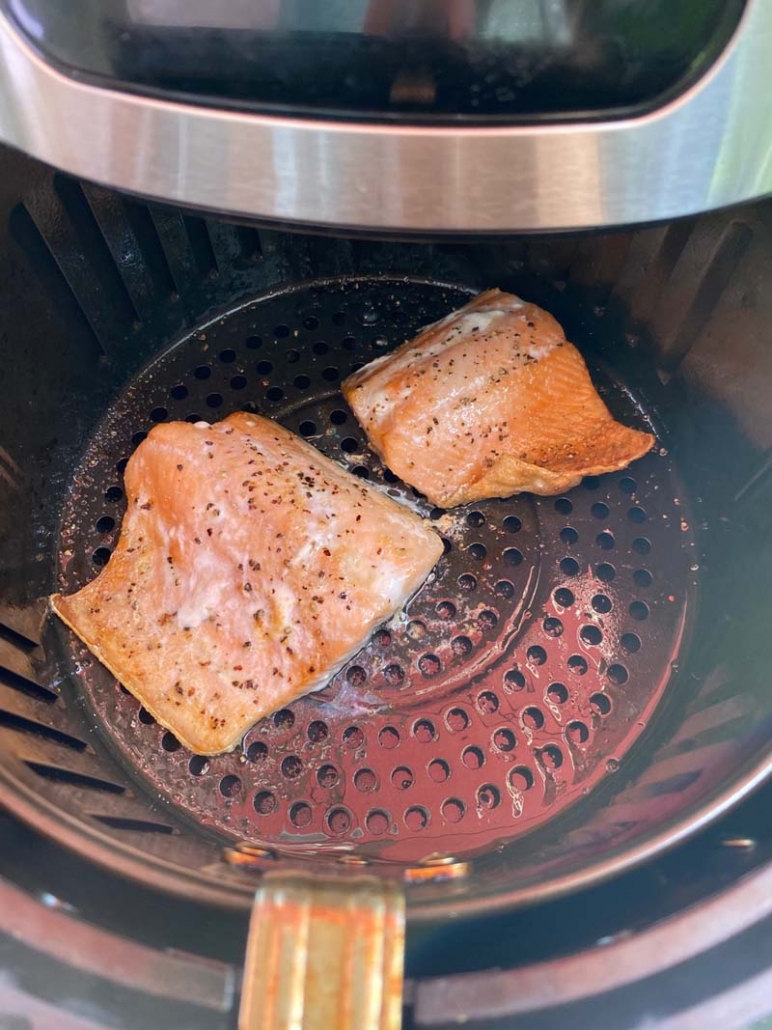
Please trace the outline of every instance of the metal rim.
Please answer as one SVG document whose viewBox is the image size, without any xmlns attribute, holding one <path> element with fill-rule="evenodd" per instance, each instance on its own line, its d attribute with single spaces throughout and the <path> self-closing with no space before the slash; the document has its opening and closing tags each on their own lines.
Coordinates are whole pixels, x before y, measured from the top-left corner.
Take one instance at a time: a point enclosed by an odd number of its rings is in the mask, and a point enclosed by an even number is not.
<svg viewBox="0 0 772 1030">
<path fill-rule="evenodd" d="M 747 200 L 772 190 L 772 172 L 765 158 L 768 143 L 766 92 L 772 9 L 761 0 L 750 0 L 737 31 L 721 58 L 693 88 L 660 110 L 640 118 L 596 123 L 464 129 L 330 122 L 261 116 L 162 101 L 83 84 L 53 69 L 28 46 L 6 17 L 0 16 L 0 135 L 5 141 L 71 173 L 134 193 L 198 208 L 288 223 L 415 233 L 445 233 L 565 230 L 666 220 Z"/>
</svg>

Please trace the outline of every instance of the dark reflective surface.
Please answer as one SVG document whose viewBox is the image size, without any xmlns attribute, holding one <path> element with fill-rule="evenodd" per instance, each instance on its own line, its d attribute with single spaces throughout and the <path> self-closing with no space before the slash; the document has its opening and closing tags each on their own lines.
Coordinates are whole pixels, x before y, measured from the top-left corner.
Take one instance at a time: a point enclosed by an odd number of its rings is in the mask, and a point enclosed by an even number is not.
<svg viewBox="0 0 772 1030">
<path fill-rule="evenodd" d="M 235 0 L 219 5 L 206 0 L 73 0 L 65 5 L 53 0 L 0 0 L 25 35 L 42 53 L 79 75 L 93 76 L 144 92 L 158 92 L 211 103 L 243 104 L 267 111 L 377 117 L 501 119 L 613 114 L 652 104 L 685 86 L 705 70 L 724 47 L 743 10 L 743 0 L 425 0 L 409 3 L 392 0 L 339 0 L 322 4 L 314 0 Z"/>
</svg>

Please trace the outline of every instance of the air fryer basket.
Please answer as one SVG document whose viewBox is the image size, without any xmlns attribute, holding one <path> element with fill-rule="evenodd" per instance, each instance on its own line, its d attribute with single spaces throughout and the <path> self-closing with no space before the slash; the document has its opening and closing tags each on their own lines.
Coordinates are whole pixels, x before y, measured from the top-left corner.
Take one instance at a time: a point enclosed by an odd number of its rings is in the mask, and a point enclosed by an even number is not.
<svg viewBox="0 0 772 1030">
<path fill-rule="evenodd" d="M 770 244 L 763 207 L 635 233 L 459 246 L 355 242 L 286 235 L 206 220 L 123 198 L 9 157 L 7 238 L 0 249 L 4 290 L 0 335 L 3 407 L 0 413 L 0 793 L 9 809 L 94 860 L 180 895 L 247 909 L 258 872 L 288 861 L 368 862 L 388 875 L 407 875 L 409 916 L 417 920 L 474 912 L 545 896 L 609 874 L 692 831 L 759 782 L 770 763 L 764 640 L 769 544 L 766 530 L 769 360 L 764 335 L 764 279 Z M 363 476 L 382 483 L 438 521 L 449 551 L 403 621 L 379 634 L 320 697 L 304 700 L 249 732 L 242 751 L 204 761 L 184 753 L 46 614 L 45 598 L 59 582 L 71 589 L 97 572 L 118 532 L 124 460 L 155 420 L 220 416 L 245 405 L 275 416 Z M 630 471 L 584 484 L 561 499 L 488 502 L 445 516 L 393 481 L 370 454 L 337 392 L 340 376 L 490 284 L 514 291 L 551 309 L 586 355 L 609 403 L 623 418 L 655 427 L 659 449 Z"/>
</svg>

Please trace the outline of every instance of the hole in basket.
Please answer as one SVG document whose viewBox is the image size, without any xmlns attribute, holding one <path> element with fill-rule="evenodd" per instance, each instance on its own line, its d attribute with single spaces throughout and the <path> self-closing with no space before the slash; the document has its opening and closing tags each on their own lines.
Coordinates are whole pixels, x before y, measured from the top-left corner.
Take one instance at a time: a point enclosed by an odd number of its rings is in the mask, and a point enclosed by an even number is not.
<svg viewBox="0 0 772 1030">
<path fill-rule="evenodd" d="M 646 538 L 640 537 L 633 540 L 632 549 L 638 554 L 643 556 L 648 555 L 651 551 L 651 542 Z"/>
<path fill-rule="evenodd" d="M 369 479 L 370 475 L 369 469 L 365 466 L 361 465 L 356 465 L 351 470 L 353 474 L 362 479 Z"/>
<path fill-rule="evenodd" d="M 391 782 L 394 787 L 399 790 L 407 790 L 414 784 L 415 778 L 412 770 L 405 766 L 398 766 L 391 772 Z"/>
<path fill-rule="evenodd" d="M 345 453 L 355 453 L 358 451 L 359 447 L 358 441 L 352 437 L 346 437 L 341 441 L 340 446 Z"/>
<path fill-rule="evenodd" d="M 437 732 L 434 723 L 428 719 L 420 719 L 413 725 L 413 734 L 416 740 L 422 743 L 428 743 L 437 739 Z"/>
<path fill-rule="evenodd" d="M 486 523 L 485 517 L 483 513 L 478 511 L 474 511 L 467 514 L 466 521 L 469 526 L 473 528 L 478 528 Z"/>
<path fill-rule="evenodd" d="M 362 792 L 371 792 L 377 788 L 378 782 L 375 772 L 368 768 L 358 769 L 354 776 L 354 785 L 356 789 Z"/>
<path fill-rule="evenodd" d="M 463 818 L 465 813 L 465 805 L 459 798 L 449 798 L 442 803 L 441 812 L 443 819 L 447 822 L 453 824 L 460 822 Z"/>
<path fill-rule="evenodd" d="M 513 583 L 508 580 L 500 580 L 495 585 L 495 593 L 499 596 L 505 599 L 510 599 L 514 596 L 515 590 Z"/>
<path fill-rule="evenodd" d="M 427 810 L 421 806 L 413 806 L 405 811 L 404 821 L 407 828 L 412 832 L 419 832 L 426 828 L 429 822 L 429 814 Z"/>
<path fill-rule="evenodd" d="M 421 640 L 426 634 L 426 626 L 421 620 L 411 620 L 406 627 L 406 634 L 413 640 Z"/>
<path fill-rule="evenodd" d="M 467 728 L 470 723 L 470 719 L 467 713 L 461 707 L 453 707 L 446 715 L 445 721 L 448 728 L 451 732 L 461 732 Z"/>
<path fill-rule="evenodd" d="M 259 349 L 262 344 L 262 338 L 256 335 L 249 335 L 245 340 L 245 346 L 249 349 L 256 350 L 254 349 Z"/>
<path fill-rule="evenodd" d="M 549 773 L 561 767 L 563 763 L 563 754 L 559 747 L 550 743 L 536 752 L 537 759 L 547 773 Z"/>
<path fill-rule="evenodd" d="M 349 726 L 344 732 L 342 737 L 344 746 L 352 750 L 361 747 L 364 743 L 365 737 L 362 729 L 357 726 Z"/>
<path fill-rule="evenodd" d="M 613 550 L 615 546 L 615 539 L 612 533 L 607 530 L 605 530 L 596 536 L 596 545 L 603 550 L 608 551 Z"/>
<path fill-rule="evenodd" d="M 303 763 L 299 756 L 295 755 L 289 755 L 284 758 L 281 763 L 281 772 L 284 777 L 288 779 L 296 779 L 302 774 L 303 768 Z"/>
<path fill-rule="evenodd" d="M 598 519 L 606 519 L 609 515 L 609 508 L 604 502 L 596 502 L 591 507 L 591 514 Z"/>
<path fill-rule="evenodd" d="M 321 766 L 317 772 L 317 781 L 321 787 L 328 789 L 334 786 L 339 781 L 339 773 L 337 767 L 328 763 Z"/>
<path fill-rule="evenodd" d="M 580 637 L 584 643 L 592 646 L 596 646 L 600 644 L 603 638 L 601 630 L 596 626 L 591 624 L 580 627 Z"/>
<path fill-rule="evenodd" d="M 310 378 L 307 375 L 301 374 L 294 377 L 293 383 L 296 388 L 300 390 L 305 390 L 309 388 L 311 384 Z"/>
<path fill-rule="evenodd" d="M 580 655 L 573 655 L 568 658 L 567 663 L 568 668 L 574 675 L 582 675 L 586 674 L 588 668 L 588 664 L 585 658 Z"/>
<path fill-rule="evenodd" d="M 210 764 L 207 756 L 193 755 L 188 762 L 188 769 L 191 775 L 198 777 L 204 774 L 209 770 Z"/>
<path fill-rule="evenodd" d="M 346 809 L 340 806 L 331 809 L 327 814 L 325 821 L 328 829 L 331 834 L 335 836 L 339 836 L 346 833 L 350 828 L 352 824 L 352 817 L 350 812 Z"/>
<path fill-rule="evenodd" d="M 170 395 L 173 399 L 178 400 L 185 399 L 188 395 L 188 388 L 183 384 L 177 384 L 170 389 Z"/>
<path fill-rule="evenodd" d="M 555 510 L 560 514 L 567 515 L 571 513 L 573 509 L 573 504 L 567 497 L 563 497 L 555 500 L 554 505 Z"/>
<path fill-rule="evenodd" d="M 329 730 L 327 724 L 320 720 L 314 720 L 309 725 L 307 731 L 308 740 L 314 743 L 319 743 L 327 739 L 329 735 Z"/>
<path fill-rule="evenodd" d="M 567 739 L 576 744 L 584 744 L 589 738 L 589 730 L 585 723 L 577 720 L 568 723 L 566 729 Z"/>
<path fill-rule="evenodd" d="M 313 814 L 311 806 L 304 802 L 296 802 L 291 806 L 289 814 L 290 822 L 297 828 L 303 828 L 307 826 L 311 823 Z"/>
<path fill-rule="evenodd" d="M 368 831 L 374 835 L 380 835 L 384 833 L 388 830 L 390 823 L 390 818 L 388 814 L 382 810 L 372 810 L 367 813 L 365 823 Z"/>
<path fill-rule="evenodd" d="M 499 790 L 494 784 L 486 783 L 479 787 L 476 794 L 477 804 L 478 808 L 488 810 L 492 810 L 498 807 L 501 799 Z"/>
<path fill-rule="evenodd" d="M 324 340 L 319 340 L 313 343 L 312 349 L 315 355 L 323 355 L 329 352 L 329 346 Z"/>
<path fill-rule="evenodd" d="M 211 367 L 204 365 L 196 367 L 193 374 L 196 379 L 202 381 L 210 378 L 211 374 Z"/>
<path fill-rule="evenodd" d="M 485 559 L 487 555 L 487 550 L 483 544 L 479 543 L 474 543 L 469 547 L 467 552 L 472 559 L 476 561 L 481 561 Z"/>
<path fill-rule="evenodd" d="M 628 518 L 632 523 L 641 524 L 647 520 L 647 515 L 644 509 L 639 506 L 634 506 L 629 509 L 628 514 Z"/>
<path fill-rule="evenodd" d="M 285 324 L 282 324 L 275 326 L 273 332 L 275 337 L 280 339 L 285 338 L 289 336 L 291 331 L 289 326 Z"/>
<path fill-rule="evenodd" d="M 598 716 L 605 716 L 609 714 L 611 710 L 611 702 L 607 695 L 597 692 L 590 696 L 590 706 L 593 713 Z"/>
<path fill-rule="evenodd" d="M 534 706 L 530 706 L 522 711 L 522 721 L 525 728 L 532 730 L 539 730 L 544 726 L 545 718 L 540 709 Z"/>
<path fill-rule="evenodd" d="M 139 446 L 147 437 L 147 432 L 138 432 L 133 434 L 131 441 L 134 446 Z"/>
<path fill-rule="evenodd" d="M 547 689 L 547 696 L 550 702 L 554 704 L 563 704 L 567 702 L 569 697 L 569 692 L 565 685 L 558 682 L 556 682 L 549 685 Z"/>
<path fill-rule="evenodd" d="M 348 417 L 347 413 L 344 410 L 336 409 L 330 413 L 330 422 L 334 425 L 343 425 L 347 421 Z"/>
<path fill-rule="evenodd" d="M 597 594 L 592 599 L 591 604 L 594 611 L 600 614 L 606 614 L 611 611 L 612 603 L 610 599 L 605 594 Z"/>
<path fill-rule="evenodd" d="M 265 761 L 268 756 L 268 747 L 263 741 L 256 741 L 249 745 L 247 752 L 247 758 L 250 762 L 257 763 Z"/>
<path fill-rule="evenodd" d="M 225 349 L 219 353 L 218 357 L 219 361 L 226 364 L 233 363 L 236 359 L 236 352 L 231 349 Z"/>
<path fill-rule="evenodd" d="M 600 482 L 599 478 L 596 476 L 586 476 L 584 479 L 582 484 L 585 489 L 590 490 L 595 490 L 599 488 Z"/>
<path fill-rule="evenodd" d="M 230 774 L 222 778 L 219 785 L 219 790 L 223 797 L 232 798 L 238 795 L 242 789 L 242 783 L 238 776 Z"/>
<path fill-rule="evenodd" d="M 654 579 L 651 572 L 645 569 L 637 569 L 633 575 L 633 580 L 636 586 L 644 589 L 649 587 Z"/>
<path fill-rule="evenodd" d="M 378 738 L 379 745 L 383 748 L 389 750 L 396 748 L 400 742 L 400 735 L 398 731 L 395 727 L 387 726 L 382 729 L 379 733 Z"/>
<path fill-rule="evenodd" d="M 526 683 L 524 674 L 518 669 L 510 669 L 505 675 L 504 681 L 505 687 L 512 691 L 520 691 L 525 687 Z"/>
<path fill-rule="evenodd" d="M 437 604 L 435 610 L 439 618 L 443 620 L 449 620 L 455 617 L 457 610 L 455 605 L 449 601 L 442 601 Z"/>
<path fill-rule="evenodd" d="M 241 390 L 246 388 L 247 384 L 247 380 L 245 376 L 241 375 L 236 375 L 231 378 L 230 383 L 230 387 L 234 390 Z"/>
<path fill-rule="evenodd" d="M 206 398 L 206 403 L 209 407 L 214 409 L 222 406 L 223 402 L 223 398 L 220 394 L 216 393 L 211 393 Z"/>
<path fill-rule="evenodd" d="M 503 524 L 504 530 L 510 533 L 516 533 L 520 531 L 522 527 L 522 522 L 517 516 L 511 515 L 505 518 Z"/>
<path fill-rule="evenodd" d="M 255 369 L 258 375 L 265 376 L 270 374 L 273 370 L 273 363 L 267 360 L 261 360 L 255 364 Z"/>
<path fill-rule="evenodd" d="M 115 503 L 119 501 L 123 498 L 123 491 L 121 487 L 117 486 L 111 486 L 105 491 L 104 498 L 106 502 Z"/>
<path fill-rule="evenodd" d="M 435 759 L 429 763 L 427 770 L 430 779 L 434 782 L 439 783 L 444 782 L 450 777 L 450 768 L 447 762 L 442 759 Z"/>
<path fill-rule="evenodd" d="M 477 698 L 477 706 L 480 712 L 484 715 L 489 715 L 498 711 L 500 704 L 499 699 L 493 691 L 487 690 L 480 693 Z"/>
<path fill-rule="evenodd" d="M 544 618 L 543 627 L 544 632 L 549 636 L 555 638 L 561 636 L 564 630 L 563 624 L 560 619 L 553 617 Z"/>
<path fill-rule="evenodd" d="M 504 551 L 502 556 L 506 564 L 515 567 L 520 565 L 523 561 L 523 556 L 520 550 L 516 548 L 506 548 Z"/>
<path fill-rule="evenodd" d="M 111 552 L 110 548 L 104 547 L 99 547 L 92 554 L 92 561 L 95 566 L 102 567 L 106 565 L 111 557 Z"/>
<path fill-rule="evenodd" d="M 168 416 L 168 412 L 166 408 L 162 407 L 156 407 L 150 412 L 150 417 L 153 422 L 159 423 L 164 421 Z"/>
<path fill-rule="evenodd" d="M 503 752 L 509 752 L 515 749 L 516 743 L 516 738 L 514 733 L 508 728 L 499 728 L 494 733 L 492 737 L 493 744 L 496 749 Z"/>
<path fill-rule="evenodd" d="M 576 576 L 579 572 L 579 564 L 574 558 L 566 557 L 560 561 L 560 568 L 564 575 L 571 576 L 571 577 Z"/>
<path fill-rule="evenodd" d="M 619 480 L 619 487 L 622 492 L 629 495 L 633 494 L 636 491 L 637 487 L 636 481 L 630 477 L 626 476 Z"/>
<path fill-rule="evenodd" d="M 620 639 L 620 644 L 625 651 L 630 654 L 637 653 L 641 647 L 641 641 L 639 636 L 634 633 L 624 633 Z"/>
<path fill-rule="evenodd" d="M 426 678 L 431 678 L 439 674 L 442 668 L 440 660 L 435 654 L 425 654 L 419 658 L 418 665 L 421 674 Z"/>
<path fill-rule="evenodd" d="M 346 350 L 351 351 L 355 350 L 357 347 L 357 341 L 355 337 L 351 336 L 345 336 L 342 341 L 342 345 Z"/>
<path fill-rule="evenodd" d="M 299 432 L 302 437 L 310 437 L 318 432 L 316 424 L 312 421 L 308 420 L 303 420 L 299 426 Z"/>
<path fill-rule="evenodd" d="M 451 642 L 451 648 L 455 656 L 461 658 L 468 656 L 471 652 L 473 648 L 473 644 L 470 638 L 465 636 L 456 636 Z"/>
<path fill-rule="evenodd" d="M 477 619 L 478 626 L 484 631 L 490 631 L 496 628 L 498 624 L 498 616 L 495 612 L 486 609 L 479 613 Z"/>
<path fill-rule="evenodd" d="M 610 665 L 607 671 L 607 677 L 614 685 L 621 685 L 628 681 L 629 675 L 627 668 L 623 665 L 619 663 Z"/>
<path fill-rule="evenodd" d="M 284 393 L 282 389 L 276 386 L 271 386 L 266 392 L 266 400 L 273 402 L 278 402 L 284 397 Z"/>
<path fill-rule="evenodd" d="M 545 649 L 539 645 L 532 645 L 527 649 L 526 656 L 529 663 L 538 666 L 543 665 L 547 659 L 547 653 Z"/>
<path fill-rule="evenodd" d="M 161 743 L 164 750 L 170 753 L 173 753 L 181 749 L 181 744 L 174 735 L 167 731 L 163 735 Z"/>
<path fill-rule="evenodd" d="M 649 607 L 645 602 L 639 601 L 633 601 L 629 607 L 629 612 L 632 618 L 638 621 L 645 621 L 649 615 Z"/>
<path fill-rule="evenodd" d="M 467 769 L 476 770 L 484 765 L 485 759 L 483 751 L 479 747 L 471 746 L 464 749 L 462 753 L 462 762 Z"/>
<path fill-rule="evenodd" d="M 556 604 L 563 608 L 567 608 L 574 604 L 575 598 L 574 594 L 570 589 L 563 587 L 555 590 L 553 596 Z"/>
<path fill-rule="evenodd" d="M 318 327 L 319 323 L 318 319 L 314 316 L 311 315 L 304 318 L 303 321 L 303 327 L 308 330 L 312 331 Z"/>
<path fill-rule="evenodd" d="M 333 382 L 338 380 L 340 373 L 338 368 L 333 366 L 327 366 L 322 372 L 322 378 L 328 382 Z"/>
<path fill-rule="evenodd" d="M 400 665 L 393 663 L 385 667 L 383 673 L 387 683 L 391 686 L 399 686 L 404 680 L 404 671 Z"/>
<path fill-rule="evenodd" d="M 596 567 L 596 576 L 603 582 L 609 582 L 613 581 L 616 575 L 616 569 L 612 564 L 603 562 Z"/>
<path fill-rule="evenodd" d="M 527 766 L 516 766 L 510 772 L 508 776 L 508 781 L 511 788 L 516 791 L 523 792 L 530 790 L 534 783 L 534 777 L 532 772 Z"/>
<path fill-rule="evenodd" d="M 560 532 L 560 538 L 566 545 L 570 546 L 576 543 L 579 538 L 578 532 L 572 527 L 564 527 Z"/>
<path fill-rule="evenodd" d="M 365 669 L 360 666 L 354 665 L 349 668 L 346 673 L 346 678 L 349 684 L 355 687 L 360 687 L 367 681 L 367 675 Z"/>
<path fill-rule="evenodd" d="M 258 815 L 268 815 L 274 812 L 277 807 L 277 800 L 274 794 L 269 791 L 265 790 L 257 793 L 254 798 L 253 803 L 253 807 Z"/>
<path fill-rule="evenodd" d="M 116 520 L 109 516 L 103 516 L 97 520 L 95 527 L 97 532 L 104 534 L 108 533 L 114 529 Z"/>
<path fill-rule="evenodd" d="M 459 576 L 457 581 L 459 586 L 464 592 L 469 593 L 473 592 L 477 587 L 477 580 L 475 576 L 466 573 Z"/>
<path fill-rule="evenodd" d="M 289 709 L 282 709 L 275 713 L 273 717 L 273 724 L 277 729 L 284 730 L 291 728 L 295 722 L 295 714 Z"/>
</svg>

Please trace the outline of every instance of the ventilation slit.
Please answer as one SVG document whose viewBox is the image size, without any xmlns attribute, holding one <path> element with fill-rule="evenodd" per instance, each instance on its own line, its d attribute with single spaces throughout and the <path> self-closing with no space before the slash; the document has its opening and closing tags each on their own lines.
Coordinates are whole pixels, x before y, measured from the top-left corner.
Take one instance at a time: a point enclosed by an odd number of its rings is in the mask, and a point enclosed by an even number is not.
<svg viewBox="0 0 772 1030">
<path fill-rule="evenodd" d="M 0 709 L 0 726 L 12 730 L 33 735 L 53 742 L 80 752 L 87 751 L 88 744 L 69 734 L 30 719 Z"/>
<path fill-rule="evenodd" d="M 198 271 L 201 276 L 217 274 L 218 268 L 215 255 L 205 222 L 201 218 L 190 216 L 183 216 L 183 221 L 189 240 L 194 261 Z"/>
<path fill-rule="evenodd" d="M 92 814 L 92 818 L 112 828 L 136 832 L 165 834 L 170 835 L 174 833 L 174 828 L 168 825 L 151 821 L 98 814 Z"/>
<path fill-rule="evenodd" d="M 58 696 L 56 692 L 0 665 L 0 684 L 38 700 L 49 702 L 55 701 Z"/>
<path fill-rule="evenodd" d="M 25 760 L 25 765 L 42 778 L 75 786 L 102 791 L 113 794 L 123 794 L 127 789 L 122 785 L 96 777 L 66 769 L 59 766 L 53 766 L 30 760 Z"/>
</svg>

